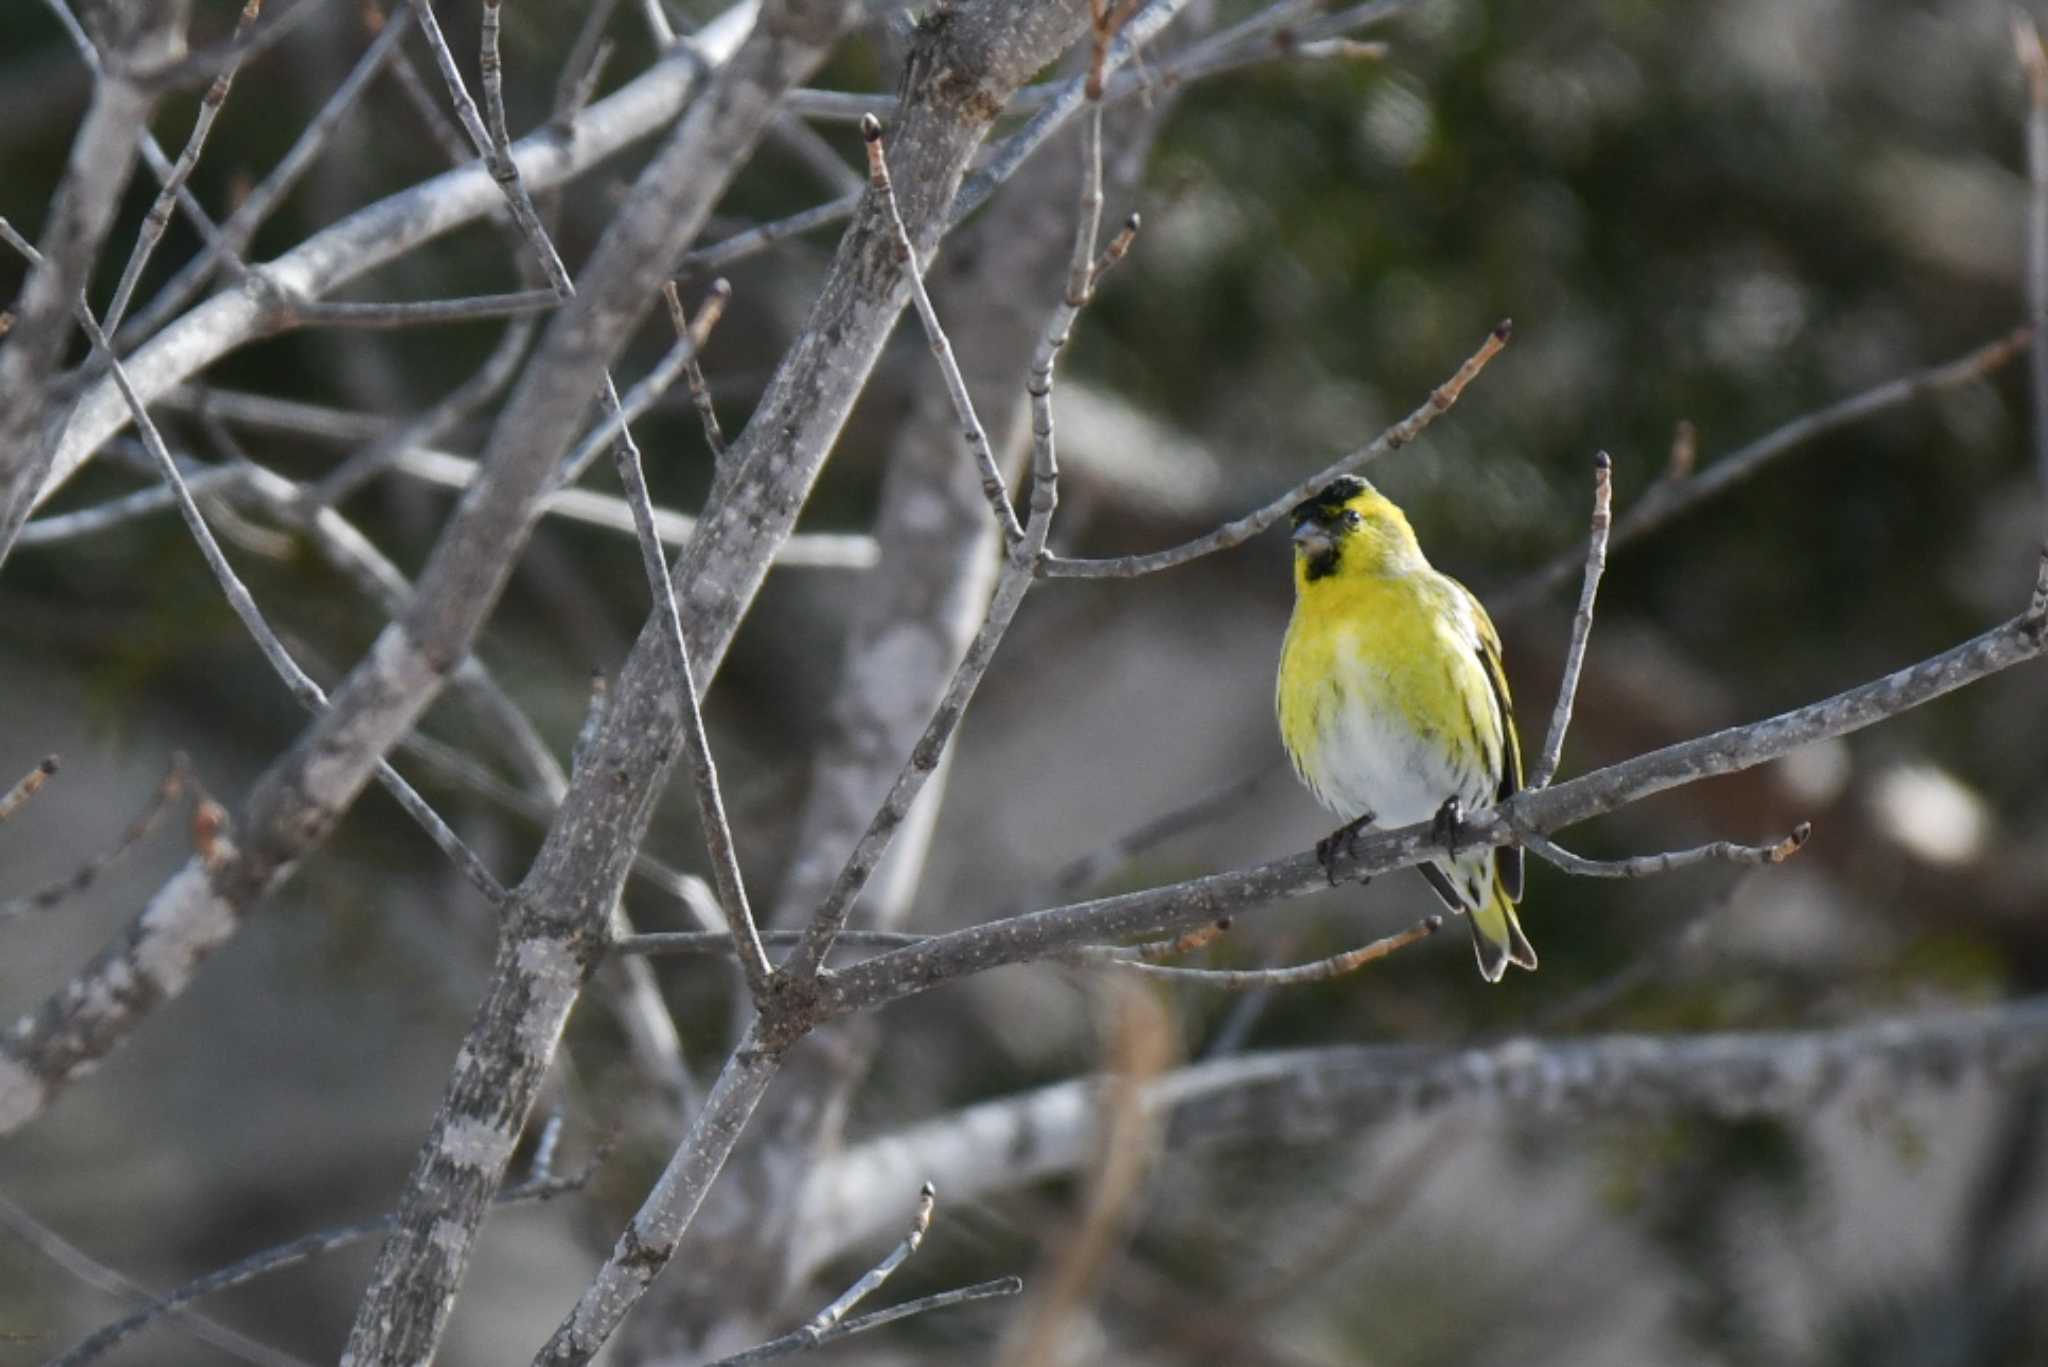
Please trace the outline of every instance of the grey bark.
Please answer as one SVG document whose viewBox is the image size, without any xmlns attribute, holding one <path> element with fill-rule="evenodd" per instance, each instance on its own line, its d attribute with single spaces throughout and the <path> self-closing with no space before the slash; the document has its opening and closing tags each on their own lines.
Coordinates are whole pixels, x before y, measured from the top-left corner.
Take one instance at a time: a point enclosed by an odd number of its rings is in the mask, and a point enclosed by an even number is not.
<svg viewBox="0 0 2048 1367">
<path fill-rule="evenodd" d="M 139 138 L 145 134 L 156 95 L 133 77 L 136 70 L 181 53 L 190 0 L 167 3 L 95 6 L 87 16 L 105 48 L 105 75 L 95 83 L 93 101 L 73 143 L 64 178 L 54 196 L 39 244 L 43 262 L 29 271 L 14 311 L 13 325 L 0 354 L 0 566 L 31 509 L 53 462 L 53 434 L 45 431 L 50 393 L 49 385 L 72 329 L 72 311 L 88 281 L 134 166 Z"/>
<path fill-rule="evenodd" d="M 423 637 L 468 630 L 501 587 L 511 555 L 610 362 L 656 298 L 665 267 L 697 233 L 728 179 L 752 149 L 782 93 L 816 68 L 853 16 L 844 0 L 792 0 L 764 7 L 752 31 L 639 178 L 583 273 L 580 291 L 554 318 L 533 361 L 496 422 L 482 463 L 490 476 L 465 497 L 420 581 L 415 607 L 403 623 Z M 614 798 L 623 787 L 608 769 L 582 765 L 543 853 L 509 907 L 493 977 L 401 1203 L 400 1222 L 381 1254 L 342 1360 L 347 1363 L 407 1364 L 431 1360 L 462 1280 L 477 1227 L 503 1172 L 574 998 L 595 961 L 624 873 L 595 898 L 558 901 L 537 881 L 565 829 L 587 837 L 585 795 L 595 787 Z M 609 723 L 645 700 L 620 695 L 606 714 Z M 444 579 L 467 587 L 444 597 L 435 591 Z M 672 726 L 660 767 L 665 771 L 674 747 Z"/>
<path fill-rule="evenodd" d="M 875 537 L 882 555 L 853 606 L 828 723 L 812 764 L 810 788 L 790 848 L 794 854 L 771 919 L 774 925 L 800 928 L 819 905 L 917 739 L 981 620 L 997 566 L 997 530 L 957 418 L 923 346 L 891 367 L 891 386 L 912 391 L 903 420 L 889 437 Z M 679 1267 L 631 1333 L 634 1357 L 725 1351 L 772 1335 L 799 1286 L 792 1263 L 803 1173 L 838 1150 L 850 1095 L 867 1072 L 880 1027 L 853 1021 L 792 1054 L 779 1085 L 753 1121 L 747 1142 L 697 1218 L 703 1255 Z M 958 361 L 1000 454 L 1026 414 L 1022 376 L 1058 288 L 1058 271 L 1071 230 L 1072 163 L 1063 155 L 1031 162 L 1009 188 L 1002 209 L 955 232 L 927 282 L 942 317 L 973 320 L 952 338 Z M 895 929 L 908 915 L 922 859 L 915 829 L 903 831 L 863 903 L 868 928 Z"/>
<path fill-rule="evenodd" d="M 1485 1047 L 1398 1045 L 1335 1047 L 1239 1056 L 1182 1068 L 1152 1084 L 1145 1097 L 1175 1151 L 1207 1144 L 1316 1144 L 1378 1124 L 1465 1106 L 1508 1106 L 1521 1118 L 1593 1114 L 1652 1116 L 1699 1110 L 1726 1117 L 1804 1115 L 1847 1096 L 1896 1096 L 1906 1088 L 1953 1085 L 1974 1075 L 2004 1081 L 2039 1077 L 2048 1067 L 2048 999 L 2036 997 L 1970 1011 L 1886 1019 L 1829 1030 L 1656 1036 L 1626 1035 L 1557 1040 L 1520 1038 Z M 984 1103 L 858 1145 L 812 1170 L 801 1203 L 797 1266 L 811 1270 L 843 1252 L 886 1236 L 900 1216 L 902 1184 L 930 1180 L 954 1201 L 984 1197 L 1087 1170 L 1099 1128 L 1100 1082 L 1083 1078 Z"/>
</svg>

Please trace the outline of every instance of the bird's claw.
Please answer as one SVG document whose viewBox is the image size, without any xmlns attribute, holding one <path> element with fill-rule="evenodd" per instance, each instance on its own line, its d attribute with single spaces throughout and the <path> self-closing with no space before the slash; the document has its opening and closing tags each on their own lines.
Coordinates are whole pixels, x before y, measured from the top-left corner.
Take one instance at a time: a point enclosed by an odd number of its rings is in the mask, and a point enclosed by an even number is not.
<svg viewBox="0 0 2048 1367">
<path fill-rule="evenodd" d="M 1453 859 L 1457 856 L 1459 839 L 1463 823 L 1463 802 L 1456 796 L 1447 797 L 1435 814 L 1432 830 L 1433 839 L 1444 846 Z"/>
<path fill-rule="evenodd" d="M 1335 870 L 1335 862 L 1339 856 L 1352 850 L 1359 834 L 1376 819 L 1374 813 L 1367 811 L 1318 841 L 1315 848 L 1317 857 L 1324 870 L 1330 886 L 1338 886 L 1340 882 Z M 1369 877 L 1358 881 L 1362 884 L 1370 881 Z"/>
</svg>

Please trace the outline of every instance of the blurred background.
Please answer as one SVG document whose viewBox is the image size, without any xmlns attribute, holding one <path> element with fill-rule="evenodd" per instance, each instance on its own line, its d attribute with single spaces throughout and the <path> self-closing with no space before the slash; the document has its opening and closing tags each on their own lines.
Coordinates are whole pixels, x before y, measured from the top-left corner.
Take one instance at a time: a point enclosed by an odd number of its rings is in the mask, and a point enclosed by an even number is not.
<svg viewBox="0 0 2048 1367">
<path fill-rule="evenodd" d="M 1531 594 L 1529 575 L 1583 549 L 1592 453 L 1611 451 L 1621 515 L 1668 475 L 1681 422 L 1693 424 L 1698 468 L 1812 410 L 1969 353 L 2022 321 L 2025 97 L 2006 4 L 1425 0 L 1356 36 L 1388 45 L 1379 59 L 1278 59 L 1149 92 L 1110 119 L 1110 213 L 1143 212 L 1138 244 L 1081 322 L 1058 395 L 1065 480 L 1055 548 L 1095 556 L 1161 548 L 1256 506 L 1409 413 L 1506 316 L 1516 339 L 1426 437 L 1368 472 L 1409 513 L 1430 556 L 1494 605 L 1529 748 L 1547 723 L 1577 582 Z M 2048 1361 L 2041 1092 L 1965 1078 L 1769 1120 L 1546 1114 L 1472 1106 L 1289 1142 L 1160 1144 L 1061 1360 L 1169 1363 L 2012 1363 Z M 1796 861 L 1757 872 L 1712 864 L 1646 883 L 1575 880 L 1533 861 L 1523 916 L 1544 968 L 1486 988 L 1460 930 L 1333 983 L 1262 994 L 1154 992 L 1180 1060 L 1327 1043 L 1478 1043 L 1508 1035 L 1806 1028 L 2037 993 L 2048 974 L 2048 718 L 2038 664 L 1756 771 L 1667 794 L 1566 836 L 1594 857 L 1815 831 Z M 181 998 L 0 1153 L 0 1191 L 16 1212 L 159 1289 L 278 1241 L 387 1210 L 407 1172 L 492 957 L 489 909 L 376 790 Z M 2019 610 L 2048 514 L 2032 465 L 2023 360 L 1836 429 L 1611 559 L 1564 772 L 1570 774 L 1822 697 L 1938 651 Z M 1191 800 L 1222 793 L 1202 823 L 1106 867 L 1074 893 L 1145 886 L 1303 850 L 1331 824 L 1287 773 L 1271 720 L 1272 672 L 1292 593 L 1282 534 L 1140 581 L 1045 582 L 1029 598 L 962 731 L 907 927 L 937 931 L 1060 899 L 1059 870 Z M 179 752 L 229 806 L 301 726 L 173 516 L 14 553 L 0 582 L 0 781 L 57 751 L 64 770 L 0 832 L 0 898 L 28 894 L 115 845 Z M 613 1015 L 585 1001 L 556 1088 L 569 1165 L 612 1143 L 588 1190 L 491 1225 L 442 1362 L 504 1362 L 545 1338 L 667 1154 L 676 1132 Z M 1099 1067 L 1117 1033 L 1097 976 L 1045 966 L 1001 971 L 889 1008 L 843 1124 L 853 1144 Z M 765 904 L 785 877 L 862 572 L 780 569 L 766 583 L 707 705 L 744 862 Z M 614 670 L 648 610 L 632 539 L 553 518 L 542 525 L 478 650 L 566 760 L 596 671 Z M 213 385 L 391 418 L 422 411 L 485 362 L 502 323 L 397 333 L 297 332 L 245 347 L 208 372 Z M 281 155 L 370 41 L 364 5 L 297 0 L 317 12 L 241 74 L 191 186 L 221 213 Z M 34 235 L 91 86 L 44 7 L 8 0 L 0 72 L 0 213 Z M 1043 318 L 1068 225 L 1074 144 L 1059 141 L 955 239 L 981 284 L 940 298 L 957 342 L 1002 307 Z M 1082 1172 L 942 1202 L 902 1296 L 1056 1263 L 1090 1190 Z M 254 248 L 258 259 L 447 165 L 411 103 L 382 77 Z M 725 430 L 737 431 L 809 306 L 838 236 L 827 228 L 726 268 L 735 296 L 704 361 Z M 0 1014 L 31 1010 L 131 915 L 187 848 L 172 819 L 84 893 L 0 932 Z M 230 549 L 265 610 L 323 682 L 355 661 L 383 619 L 300 539 L 252 514 Z M 829 464 L 800 530 L 866 532 L 885 511 L 881 477 L 915 412 L 942 396 L 921 332 L 907 320 Z M 1194 962 L 1235 968 L 1313 959 L 1407 925 L 1433 901 L 1406 873 L 1250 915 Z M 218 1318 L 304 1359 L 333 1359 L 374 1254 L 374 1241 L 206 1303 Z M 128 1306 L 21 1237 L 0 1238 L 0 1361 L 40 1361 Z M 518 287 L 498 230 L 481 224 L 405 256 L 349 297 L 429 297 Z M 504 7 L 514 132 L 543 122 L 586 4 Z M 658 959 L 655 973 L 700 1083 L 725 1056 L 736 977 L 721 963 Z M 983 1361 L 1010 1308 L 938 1313 L 832 1350 L 841 1361 Z M 829 169 L 771 141 L 725 200 L 712 239 L 834 197 Z M 341 506 L 403 569 L 421 564 L 453 495 L 388 475 Z M 658 503 L 700 507 L 714 465 L 681 387 L 636 427 Z M 477 792 L 400 764 L 504 879 L 523 872 L 541 828 Z M 909 37 L 903 14 L 882 5 L 815 83 L 890 92 Z M 577 181 L 560 206 L 563 256 L 584 258 L 646 144 Z M 247 427 L 247 453 L 297 480 L 333 469 L 350 445 Z M 886 1234 L 778 1294 L 790 1328 L 888 1247 Z M 669 792 L 646 849 L 676 868 L 705 870 L 688 792 Z M 162 1326 L 108 1361 L 214 1363 L 238 1358 Z M 637 6 L 622 5 L 600 95 L 654 59 Z M 88 507 L 148 482 L 107 457 L 43 511 Z M 1198 0 L 1154 48 L 1155 61 L 1255 7 Z M 627 903 L 641 929 L 693 928 L 675 900 L 636 884 Z M 134 185 L 93 295 L 103 301 L 149 199 Z M 178 222 L 145 280 L 145 298 L 198 244 Z M 194 45 L 226 38 L 236 6 L 199 0 Z M 154 128 L 175 150 L 198 91 L 165 100 Z M 1022 369 L 974 379 L 993 413 L 1022 393 Z M 466 715 L 442 705 L 425 729 L 475 749 Z M 662 320 L 618 367 L 634 379 L 666 345 Z M 473 7 L 442 5 L 456 50 L 474 52 Z M 216 459 L 201 424 L 169 415 L 167 436 Z M 854 130 L 821 122 L 824 143 L 854 167 Z M 474 453 L 481 422 L 441 443 Z M 405 57 L 441 90 L 415 36 Z"/>
</svg>

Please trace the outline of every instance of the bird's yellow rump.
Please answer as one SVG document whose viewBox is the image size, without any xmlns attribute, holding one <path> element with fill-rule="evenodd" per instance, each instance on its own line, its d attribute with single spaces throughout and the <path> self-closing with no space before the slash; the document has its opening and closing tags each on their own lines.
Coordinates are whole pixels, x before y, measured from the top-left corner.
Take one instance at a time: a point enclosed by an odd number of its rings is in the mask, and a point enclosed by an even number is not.
<svg viewBox="0 0 2048 1367">
<path fill-rule="evenodd" d="M 1498 636 L 1480 602 L 1462 584 L 1430 567 L 1402 511 L 1361 478 L 1341 477 L 1293 509 L 1296 603 L 1282 650 L 1276 693 L 1279 730 L 1296 770 L 1319 801 L 1350 823 L 1339 837 L 1371 824 L 1396 827 L 1490 806 L 1519 790 L 1522 764 Z M 1523 884 L 1522 850 L 1505 846 L 1475 849 L 1419 866 L 1449 910 L 1468 915 L 1481 975 L 1499 981 L 1510 962 L 1533 971 L 1538 960 L 1515 915 Z"/>
</svg>

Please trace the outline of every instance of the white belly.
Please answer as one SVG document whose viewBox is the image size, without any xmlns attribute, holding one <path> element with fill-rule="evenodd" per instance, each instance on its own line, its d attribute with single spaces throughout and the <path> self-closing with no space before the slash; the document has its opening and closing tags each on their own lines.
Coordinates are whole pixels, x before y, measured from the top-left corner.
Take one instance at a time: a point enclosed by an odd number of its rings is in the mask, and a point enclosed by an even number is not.
<svg viewBox="0 0 2048 1367">
<path fill-rule="evenodd" d="M 1468 792 L 1451 767 L 1440 740 L 1418 733 L 1397 714 L 1354 699 L 1325 713 L 1322 741 L 1314 755 L 1302 755 L 1304 777 L 1321 802 L 1346 821 L 1372 812 L 1375 824 L 1385 829 L 1432 819 L 1447 798 L 1455 794 L 1470 807 L 1491 794 Z"/>
</svg>

